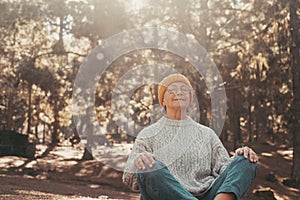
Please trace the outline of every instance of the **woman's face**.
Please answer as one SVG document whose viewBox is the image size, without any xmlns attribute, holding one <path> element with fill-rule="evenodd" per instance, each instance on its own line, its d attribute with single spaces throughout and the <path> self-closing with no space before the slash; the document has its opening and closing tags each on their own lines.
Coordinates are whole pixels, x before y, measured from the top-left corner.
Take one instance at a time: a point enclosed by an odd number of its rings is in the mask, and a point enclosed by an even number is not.
<svg viewBox="0 0 300 200">
<path fill-rule="evenodd" d="M 164 94 L 163 105 L 166 106 L 167 110 L 184 110 L 182 109 L 186 110 L 186 108 L 190 105 L 191 99 L 191 90 L 189 86 L 184 83 L 180 82 L 174 82 L 168 86 L 165 93 Z"/>
</svg>

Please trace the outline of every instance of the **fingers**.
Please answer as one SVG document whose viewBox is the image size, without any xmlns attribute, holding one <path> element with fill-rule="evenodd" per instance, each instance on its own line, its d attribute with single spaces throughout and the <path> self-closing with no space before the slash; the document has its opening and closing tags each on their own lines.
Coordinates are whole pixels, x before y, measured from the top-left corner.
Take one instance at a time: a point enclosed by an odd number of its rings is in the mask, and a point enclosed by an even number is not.
<svg viewBox="0 0 300 200">
<path fill-rule="evenodd" d="M 248 156 L 250 153 L 250 148 L 249 148 L 245 146 L 243 149 L 243 156 L 246 158 L 248 158 Z"/>
<path fill-rule="evenodd" d="M 136 157 L 138 158 L 135 158 L 134 162 L 135 166 L 139 169 L 145 169 L 144 163 L 143 162 L 141 158 L 140 157 Z"/>
<path fill-rule="evenodd" d="M 258 162 L 258 157 L 256 153 L 251 149 L 250 150 L 250 156 L 249 154 L 250 158 L 250 161 L 253 162 Z"/>
<path fill-rule="evenodd" d="M 149 152 L 145 152 L 141 154 L 141 158 L 143 162 L 151 168 L 154 164 L 154 158 L 153 154 L 147 153 Z"/>
<path fill-rule="evenodd" d="M 143 152 L 139 154 L 138 155 L 135 159 L 134 162 L 135 166 L 139 169 L 144 169 L 142 170 L 146 169 L 146 166 L 144 165 L 150 166 L 148 167 L 152 168 L 155 162 L 154 158 L 156 157 L 152 154 L 148 152 Z"/>
<path fill-rule="evenodd" d="M 246 146 L 245 147 L 239 148 L 236 150 L 236 154 L 241 155 L 242 155 L 246 158 L 250 157 L 249 158 L 250 162 L 258 162 L 258 157 L 256 153 L 250 148 Z"/>
<path fill-rule="evenodd" d="M 243 148 L 239 148 L 236 150 L 236 154 L 241 155 L 243 154 Z"/>
</svg>

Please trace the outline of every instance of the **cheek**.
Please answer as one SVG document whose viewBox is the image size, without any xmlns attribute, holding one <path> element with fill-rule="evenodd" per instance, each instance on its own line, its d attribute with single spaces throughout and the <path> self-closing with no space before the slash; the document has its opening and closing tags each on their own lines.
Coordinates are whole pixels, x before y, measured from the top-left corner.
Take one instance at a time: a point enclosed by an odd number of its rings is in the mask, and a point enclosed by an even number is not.
<svg viewBox="0 0 300 200">
<path fill-rule="evenodd" d="M 163 105 L 168 106 L 168 105 L 172 105 L 173 101 L 171 96 L 167 95 L 166 95 L 163 100 Z"/>
<path fill-rule="evenodd" d="M 168 100 L 168 98 L 166 94 L 164 94 L 163 99 L 162 103 L 163 101 L 163 105 L 167 105 L 166 104 Z"/>
</svg>

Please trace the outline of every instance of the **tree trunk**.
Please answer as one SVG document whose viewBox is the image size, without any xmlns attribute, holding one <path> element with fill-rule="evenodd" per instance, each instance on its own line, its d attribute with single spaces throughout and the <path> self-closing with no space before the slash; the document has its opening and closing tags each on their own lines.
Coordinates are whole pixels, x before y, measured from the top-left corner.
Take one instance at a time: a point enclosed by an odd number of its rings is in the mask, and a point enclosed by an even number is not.
<svg viewBox="0 0 300 200">
<path fill-rule="evenodd" d="M 13 103 L 13 97 L 12 90 L 9 94 L 7 108 L 7 125 L 6 129 L 8 130 L 12 130 L 14 129 L 13 124 L 13 107 L 12 109 Z"/>
<path fill-rule="evenodd" d="M 289 0 L 290 18 L 290 29 L 292 38 L 291 45 L 291 66 L 292 72 L 293 92 L 293 96 L 291 110 L 291 121 L 290 130 L 293 134 L 293 160 L 292 175 L 292 179 L 298 182 L 300 181 L 300 17 L 299 13 L 300 9 L 300 0 Z"/>
<path fill-rule="evenodd" d="M 207 26 L 208 8 L 208 0 L 202 1 L 204 0 L 200 1 L 200 8 L 201 6 L 200 15 L 200 23 L 199 32 L 200 42 L 203 47 L 208 51 L 209 45 L 209 39 L 207 33 Z"/>
<path fill-rule="evenodd" d="M 53 125 L 52 140 L 52 144 L 56 144 L 59 143 L 59 111 L 57 107 L 58 107 L 57 104 L 58 103 L 55 103 L 54 110 L 54 120 Z"/>
<path fill-rule="evenodd" d="M 93 160 L 94 159 L 92 153 L 90 151 L 92 150 L 87 149 L 90 147 L 85 147 L 84 150 L 83 157 L 82 155 L 82 160 Z"/>
<path fill-rule="evenodd" d="M 31 109 L 32 105 L 31 107 L 32 101 L 32 88 L 30 83 L 28 86 L 28 116 L 27 131 L 27 135 L 29 135 L 31 131 L 31 122 L 32 118 L 31 114 L 32 108 Z"/>
<path fill-rule="evenodd" d="M 234 149 L 237 148 L 237 143 L 241 141 L 241 137 L 240 122 L 240 110 L 239 105 L 237 102 L 237 91 L 233 89 L 234 90 L 229 90 L 230 92 L 231 98 L 230 102 L 231 106 L 230 106 L 232 111 L 229 117 L 230 125 L 230 130 L 232 131 L 233 135 L 233 141 Z"/>
<path fill-rule="evenodd" d="M 39 135 L 38 134 L 39 130 L 38 129 L 39 123 L 37 123 L 35 127 L 35 132 L 36 140 L 35 138 L 36 143 L 39 143 Z"/>
<path fill-rule="evenodd" d="M 46 142 L 45 138 L 46 140 L 46 129 L 45 131 L 46 127 L 46 123 L 44 121 L 43 124 L 43 135 L 42 144 L 45 144 Z"/>
<path fill-rule="evenodd" d="M 251 105 L 251 100 L 249 97 L 248 101 L 249 105 L 248 106 L 248 117 L 249 115 L 248 120 L 248 142 L 252 142 L 254 137 L 252 135 L 253 130 L 252 129 L 252 119 L 253 121 L 252 117 L 252 113 L 251 109 L 252 103 Z"/>
</svg>

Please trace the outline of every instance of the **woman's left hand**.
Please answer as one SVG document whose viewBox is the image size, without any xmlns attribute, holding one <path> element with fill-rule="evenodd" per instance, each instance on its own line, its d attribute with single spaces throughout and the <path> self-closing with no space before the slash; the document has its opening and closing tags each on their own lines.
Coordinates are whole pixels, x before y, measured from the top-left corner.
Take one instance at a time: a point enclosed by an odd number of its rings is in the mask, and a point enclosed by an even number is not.
<svg viewBox="0 0 300 200">
<path fill-rule="evenodd" d="M 250 162 L 258 162 L 258 157 L 256 153 L 250 148 L 246 146 L 236 149 L 235 153 L 237 154 L 235 155 L 242 155 L 246 158 L 250 157 L 249 158 Z"/>
</svg>

